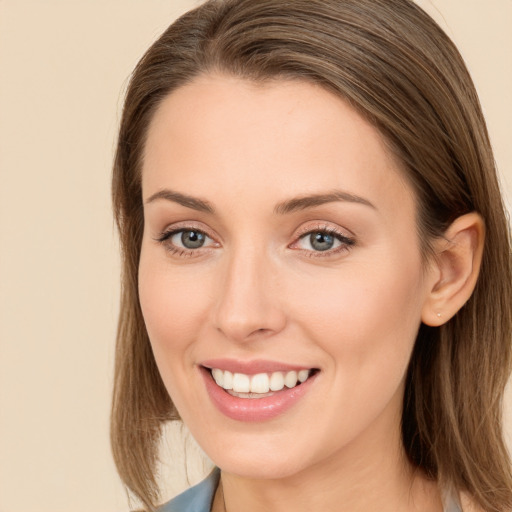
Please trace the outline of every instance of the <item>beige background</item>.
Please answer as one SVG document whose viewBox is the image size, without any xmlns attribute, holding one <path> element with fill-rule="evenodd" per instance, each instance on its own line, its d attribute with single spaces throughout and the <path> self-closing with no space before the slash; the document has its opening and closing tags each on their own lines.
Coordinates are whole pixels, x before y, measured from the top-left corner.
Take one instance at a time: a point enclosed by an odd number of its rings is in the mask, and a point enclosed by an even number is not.
<svg viewBox="0 0 512 512">
<path fill-rule="evenodd" d="M 110 209 L 109 184 L 111 159 L 122 96 L 128 75 L 144 50 L 176 16 L 199 2 L 190 0 L 0 0 L 0 512 L 127 511 L 126 499 L 109 456 L 108 419 L 113 360 L 113 343 L 118 305 L 118 258 Z M 461 48 L 475 79 L 487 117 L 508 200 L 512 197 L 512 150 L 508 127 L 512 116 L 512 0 L 424 0 L 420 2 L 436 17 Z M 182 465 L 169 470 L 169 495 L 186 486 Z M 512 438 L 512 418 L 508 413 L 508 435 Z M 200 476 L 196 466 L 191 468 L 192 481 Z"/>
</svg>

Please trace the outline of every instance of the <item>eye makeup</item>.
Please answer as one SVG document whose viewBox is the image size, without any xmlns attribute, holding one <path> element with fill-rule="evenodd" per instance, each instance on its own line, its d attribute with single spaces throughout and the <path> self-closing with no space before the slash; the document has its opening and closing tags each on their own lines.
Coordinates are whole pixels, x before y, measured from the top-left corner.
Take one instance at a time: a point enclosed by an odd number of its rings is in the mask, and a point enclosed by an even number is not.
<svg viewBox="0 0 512 512">
<path fill-rule="evenodd" d="M 328 257 L 341 254 L 350 250 L 356 243 L 355 238 L 348 235 L 340 229 L 326 224 L 318 224 L 314 226 L 309 225 L 299 231 L 294 240 L 287 248 L 301 252 L 309 257 Z M 221 247 L 220 243 L 215 241 L 214 237 L 209 234 L 203 229 L 199 229 L 192 224 L 182 224 L 182 225 L 169 228 L 156 237 L 155 241 L 164 246 L 166 251 L 179 257 L 191 257 L 198 256 L 208 250 Z"/>
</svg>

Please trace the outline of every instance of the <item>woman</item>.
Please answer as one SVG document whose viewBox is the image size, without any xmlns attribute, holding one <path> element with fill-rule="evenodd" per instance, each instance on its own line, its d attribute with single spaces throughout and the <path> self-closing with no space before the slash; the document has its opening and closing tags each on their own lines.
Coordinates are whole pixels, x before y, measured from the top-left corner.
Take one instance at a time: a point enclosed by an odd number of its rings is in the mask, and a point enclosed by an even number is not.
<svg viewBox="0 0 512 512">
<path fill-rule="evenodd" d="M 425 13 L 409 0 L 221 0 L 208 2 L 176 21 L 147 52 L 134 72 L 126 98 L 114 170 L 113 195 L 123 252 L 124 270 L 112 421 L 113 451 L 121 478 L 149 511 L 157 507 L 156 457 L 163 424 L 181 418 L 218 468 L 204 483 L 164 506 L 162 510 L 265 511 L 296 510 L 461 510 L 509 511 L 512 507 L 512 474 L 501 430 L 501 403 L 511 364 L 511 281 L 510 240 L 486 128 L 471 79 L 453 43 Z"/>
</svg>

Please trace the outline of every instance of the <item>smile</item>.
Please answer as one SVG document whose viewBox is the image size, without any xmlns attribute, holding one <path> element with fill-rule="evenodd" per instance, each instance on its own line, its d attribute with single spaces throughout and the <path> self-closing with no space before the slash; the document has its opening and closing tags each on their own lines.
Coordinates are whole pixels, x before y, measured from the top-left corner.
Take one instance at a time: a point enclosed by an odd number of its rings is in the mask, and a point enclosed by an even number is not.
<svg viewBox="0 0 512 512">
<path fill-rule="evenodd" d="M 218 360 L 213 362 L 204 363 L 198 367 L 203 378 L 208 396 L 216 409 L 224 415 L 236 421 L 249 422 L 258 422 L 270 420 L 283 414 L 302 400 L 314 386 L 321 371 L 315 368 L 306 369 L 299 366 L 293 366 L 280 363 L 264 362 L 242 363 L 229 360 Z"/>
<path fill-rule="evenodd" d="M 255 375 L 250 375 L 242 373 L 235 373 L 217 368 L 212 368 L 211 373 L 217 385 L 227 391 L 230 395 L 242 398 L 247 398 L 251 399 L 269 396 L 286 388 L 291 389 L 304 382 L 308 379 L 313 370 L 304 369 L 297 371 L 294 370 L 285 372 L 279 371 L 268 373 L 259 373 Z"/>
</svg>

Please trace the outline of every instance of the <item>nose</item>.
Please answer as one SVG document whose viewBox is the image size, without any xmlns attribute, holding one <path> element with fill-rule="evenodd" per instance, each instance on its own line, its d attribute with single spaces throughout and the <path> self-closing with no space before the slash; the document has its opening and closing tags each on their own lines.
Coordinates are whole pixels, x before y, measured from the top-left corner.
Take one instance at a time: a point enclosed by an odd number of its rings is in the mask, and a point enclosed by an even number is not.
<svg viewBox="0 0 512 512">
<path fill-rule="evenodd" d="M 265 338 L 269 337 L 283 330 L 286 324 L 286 316 L 282 306 L 282 296 L 279 292 L 279 281 L 276 269 L 263 254 L 251 249 L 232 254 L 225 263 L 224 271 L 218 276 L 220 282 L 218 299 L 215 310 L 215 322 L 217 330 L 230 339 L 237 342 L 242 342 Z"/>
</svg>

